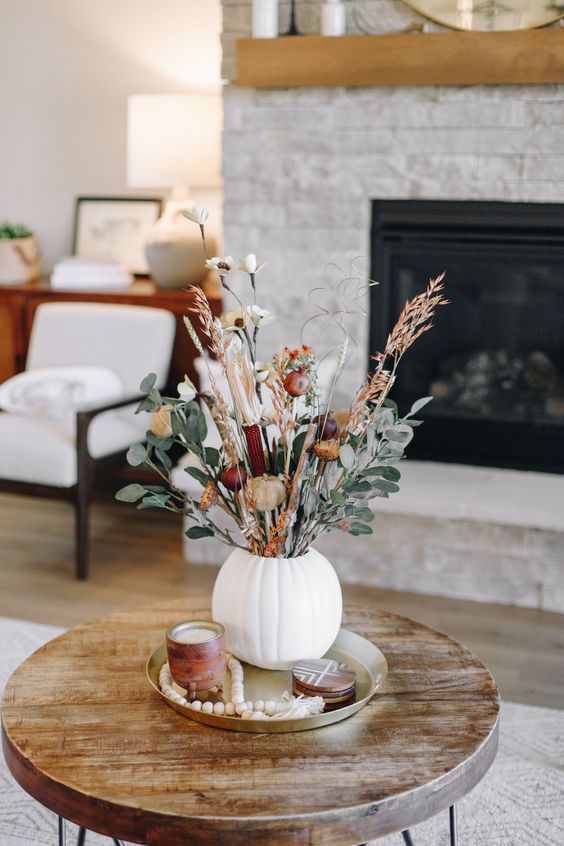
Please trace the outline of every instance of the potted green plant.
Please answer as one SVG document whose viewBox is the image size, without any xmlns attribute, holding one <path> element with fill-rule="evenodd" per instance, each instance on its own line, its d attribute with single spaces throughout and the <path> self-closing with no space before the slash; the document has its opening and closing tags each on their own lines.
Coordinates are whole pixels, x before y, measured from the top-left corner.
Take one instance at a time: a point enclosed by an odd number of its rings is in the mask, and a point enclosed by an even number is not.
<svg viewBox="0 0 564 846">
<path fill-rule="evenodd" d="M 35 234 L 25 225 L 6 222 L 0 222 L 0 284 L 6 285 L 24 283 L 30 281 L 38 276 L 39 268 L 39 253 L 37 240 Z"/>
</svg>

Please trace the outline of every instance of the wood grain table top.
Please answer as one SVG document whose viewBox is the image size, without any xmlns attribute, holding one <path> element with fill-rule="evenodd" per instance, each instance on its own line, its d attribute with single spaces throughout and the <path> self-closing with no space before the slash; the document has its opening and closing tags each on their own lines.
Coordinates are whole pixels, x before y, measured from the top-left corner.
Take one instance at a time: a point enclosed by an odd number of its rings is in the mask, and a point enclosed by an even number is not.
<svg viewBox="0 0 564 846">
<path fill-rule="evenodd" d="M 56 813 L 89 829 L 150 846 L 180 846 L 206 844 L 290 846 L 354 846 L 390 832 L 405 829 L 447 808 L 471 790 L 491 765 L 497 749 L 499 699 L 494 679 L 477 658 L 458 642 L 413 620 L 359 606 L 346 607 L 343 625 L 373 641 L 386 654 L 390 675 L 369 704 L 356 715 L 333 726 L 291 734 L 248 734 L 211 729 L 180 715 L 164 703 L 146 681 L 145 664 L 152 651 L 163 642 L 166 629 L 180 619 L 209 617 L 208 598 L 195 597 L 116 614 L 73 629 L 44 646 L 18 668 L 5 689 L 2 712 L 3 746 L 10 771 L 25 790 Z"/>
</svg>

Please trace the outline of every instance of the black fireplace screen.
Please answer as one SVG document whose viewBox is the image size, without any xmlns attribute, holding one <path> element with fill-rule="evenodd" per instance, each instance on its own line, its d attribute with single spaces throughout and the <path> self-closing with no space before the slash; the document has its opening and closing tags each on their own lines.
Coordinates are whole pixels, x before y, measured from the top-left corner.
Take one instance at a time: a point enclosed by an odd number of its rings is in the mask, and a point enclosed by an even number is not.
<svg viewBox="0 0 564 846">
<path fill-rule="evenodd" d="M 555 472 L 564 472 L 564 205 L 552 204 L 446 201 L 374 201 L 372 224 L 372 278 L 380 284 L 371 288 L 370 351 L 381 349 L 390 326 L 406 300 L 423 288 L 429 278 L 446 270 L 446 288 L 452 304 L 438 312 L 433 329 L 406 354 L 393 396 L 403 410 L 417 397 L 431 393 L 435 398 L 424 413 L 428 423 L 419 429 L 410 450 L 411 457 Z"/>
</svg>

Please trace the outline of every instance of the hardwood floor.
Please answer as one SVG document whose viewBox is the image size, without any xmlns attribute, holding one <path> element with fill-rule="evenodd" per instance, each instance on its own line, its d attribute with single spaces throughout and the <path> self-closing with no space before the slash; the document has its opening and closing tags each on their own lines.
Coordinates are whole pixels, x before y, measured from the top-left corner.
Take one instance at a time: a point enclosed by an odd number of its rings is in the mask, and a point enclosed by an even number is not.
<svg viewBox="0 0 564 846">
<path fill-rule="evenodd" d="M 138 510 L 113 502 L 110 495 L 101 497 L 94 504 L 92 516 L 91 576 L 88 582 L 76 582 L 73 576 L 73 513 L 67 504 L 52 501 L 0 495 L 0 615 L 63 626 L 71 626 L 122 608 L 147 604 L 151 601 L 211 591 L 216 568 L 187 566 L 182 557 L 180 522 L 170 514 Z M 374 589 L 351 585 L 344 588 L 345 598 L 413 617 L 445 632 L 463 642 L 486 663 L 494 675 L 504 699 L 564 709 L 564 616 L 541 611 L 483 604 Z"/>
</svg>

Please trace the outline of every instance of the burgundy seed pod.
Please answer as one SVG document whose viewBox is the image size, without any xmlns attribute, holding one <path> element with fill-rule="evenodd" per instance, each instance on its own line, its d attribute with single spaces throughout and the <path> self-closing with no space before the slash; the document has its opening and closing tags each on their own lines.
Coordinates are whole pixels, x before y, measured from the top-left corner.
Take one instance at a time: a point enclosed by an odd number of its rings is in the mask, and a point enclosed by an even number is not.
<svg viewBox="0 0 564 846">
<path fill-rule="evenodd" d="M 336 436 L 338 428 L 336 420 L 328 413 L 327 415 L 323 414 L 317 416 L 313 418 L 312 422 L 318 425 L 317 434 L 318 438 L 322 440 L 331 440 Z"/>
</svg>

